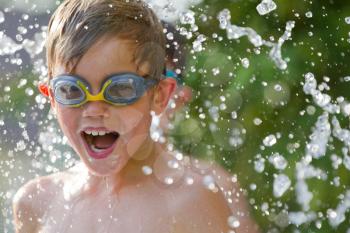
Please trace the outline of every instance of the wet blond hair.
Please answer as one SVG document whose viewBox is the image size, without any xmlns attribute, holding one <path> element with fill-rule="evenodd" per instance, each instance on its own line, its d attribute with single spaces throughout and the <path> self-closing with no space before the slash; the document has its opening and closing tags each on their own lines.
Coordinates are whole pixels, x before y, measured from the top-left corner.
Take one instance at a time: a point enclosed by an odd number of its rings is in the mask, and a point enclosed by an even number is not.
<svg viewBox="0 0 350 233">
<path fill-rule="evenodd" d="M 82 57 L 93 44 L 99 39 L 104 36 L 114 36 L 121 39 L 130 40 L 134 46 L 133 60 L 138 67 L 146 63 L 149 70 L 149 76 L 153 79 L 160 79 L 164 70 L 165 56 L 165 38 L 161 23 L 154 13 L 147 4 L 140 0 L 65 0 L 57 9 L 52 16 L 49 22 L 48 29 L 48 34 L 46 42 L 48 73 L 50 79 L 53 74 L 54 66 L 59 64 L 64 66 L 69 72 L 73 71 L 76 66 Z"/>
</svg>

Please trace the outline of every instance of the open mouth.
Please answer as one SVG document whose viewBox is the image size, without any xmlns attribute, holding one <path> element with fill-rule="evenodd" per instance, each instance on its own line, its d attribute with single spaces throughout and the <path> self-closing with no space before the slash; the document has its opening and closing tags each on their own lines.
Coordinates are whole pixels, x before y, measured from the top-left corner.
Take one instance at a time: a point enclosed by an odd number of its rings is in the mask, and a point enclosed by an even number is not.
<svg viewBox="0 0 350 233">
<path fill-rule="evenodd" d="M 94 158 L 95 159 L 102 159 L 107 157 L 111 154 L 115 147 L 117 143 L 117 141 L 119 137 L 120 136 L 118 132 L 101 130 L 84 130 L 81 134 L 86 148 L 90 157 Z"/>
</svg>

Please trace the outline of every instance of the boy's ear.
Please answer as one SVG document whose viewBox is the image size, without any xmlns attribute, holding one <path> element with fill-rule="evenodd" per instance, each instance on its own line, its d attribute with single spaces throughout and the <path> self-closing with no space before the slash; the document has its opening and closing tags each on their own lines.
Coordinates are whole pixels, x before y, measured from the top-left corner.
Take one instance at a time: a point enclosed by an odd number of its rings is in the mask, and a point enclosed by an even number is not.
<svg viewBox="0 0 350 233">
<path fill-rule="evenodd" d="M 174 92 L 176 88 L 176 80 L 172 78 L 165 78 L 158 83 L 157 88 L 156 88 L 154 93 L 152 105 L 152 109 L 155 113 L 157 115 L 161 114 L 166 108 L 168 104 L 170 98 Z"/>
<path fill-rule="evenodd" d="M 48 85 L 44 83 L 42 83 L 38 85 L 38 88 L 41 94 L 50 99 L 51 106 L 54 107 L 55 105 L 54 99 L 52 98 L 52 94 Z"/>
</svg>

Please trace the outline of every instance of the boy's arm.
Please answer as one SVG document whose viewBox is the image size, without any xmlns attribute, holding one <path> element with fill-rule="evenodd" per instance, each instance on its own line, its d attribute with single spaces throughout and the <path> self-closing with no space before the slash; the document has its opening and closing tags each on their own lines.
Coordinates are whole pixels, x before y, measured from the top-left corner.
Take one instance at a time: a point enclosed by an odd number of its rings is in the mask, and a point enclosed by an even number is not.
<svg viewBox="0 0 350 233">
<path fill-rule="evenodd" d="M 39 217 L 34 208 L 35 204 L 35 195 L 36 185 L 34 181 L 30 181 L 30 182 L 26 184 L 18 190 L 13 199 L 13 210 L 14 226 L 16 233 L 32 233 L 37 232 Z"/>
</svg>

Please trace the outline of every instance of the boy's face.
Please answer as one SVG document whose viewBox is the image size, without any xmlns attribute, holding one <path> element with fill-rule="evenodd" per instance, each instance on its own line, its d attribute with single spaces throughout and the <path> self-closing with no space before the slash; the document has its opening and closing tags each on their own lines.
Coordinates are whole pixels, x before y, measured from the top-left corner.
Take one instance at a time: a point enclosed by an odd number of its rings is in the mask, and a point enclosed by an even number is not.
<svg viewBox="0 0 350 233">
<path fill-rule="evenodd" d="M 149 129 L 151 121 L 151 111 L 155 111 L 158 114 L 163 111 L 176 84 L 172 80 L 167 79 L 162 81 L 155 87 L 149 89 L 141 98 L 131 105 L 121 106 L 115 106 L 103 101 L 96 101 L 88 102 L 79 107 L 66 107 L 61 105 L 51 98 L 51 105 L 56 111 L 59 123 L 66 137 L 68 138 L 71 145 L 91 172 L 96 175 L 105 176 L 114 174 L 120 172 L 121 170 L 133 156 L 137 156 L 137 149 L 142 145 L 142 150 L 152 147 L 153 143 L 149 136 Z M 92 46 L 81 59 L 74 70 L 73 74 L 83 78 L 90 84 L 91 88 L 90 93 L 95 95 L 99 92 L 102 83 L 107 76 L 115 73 L 124 72 L 133 72 L 140 76 L 144 76 L 148 74 L 147 66 L 142 66 L 138 67 L 133 61 L 133 57 L 134 51 L 129 41 L 116 38 L 117 37 L 103 37 Z M 58 75 L 68 73 L 62 66 L 57 65 L 54 70 L 54 77 Z M 94 133 L 99 132 L 100 136 L 93 136 L 88 134 Z"/>
</svg>

